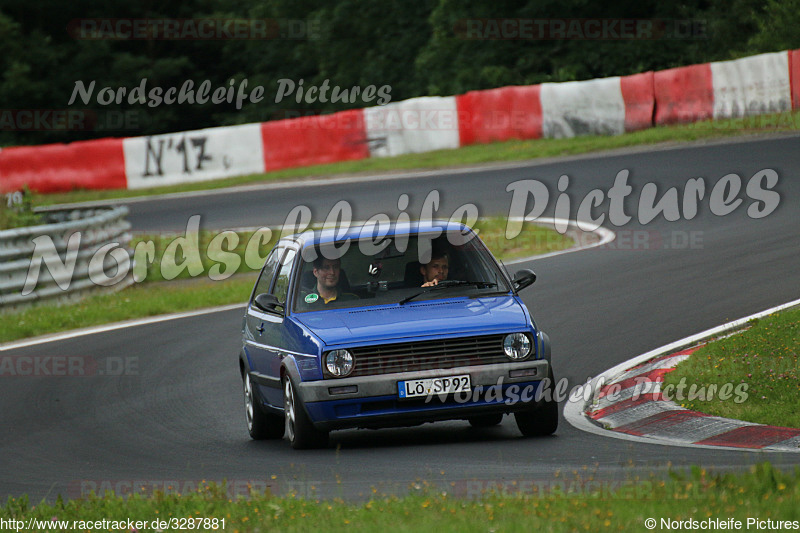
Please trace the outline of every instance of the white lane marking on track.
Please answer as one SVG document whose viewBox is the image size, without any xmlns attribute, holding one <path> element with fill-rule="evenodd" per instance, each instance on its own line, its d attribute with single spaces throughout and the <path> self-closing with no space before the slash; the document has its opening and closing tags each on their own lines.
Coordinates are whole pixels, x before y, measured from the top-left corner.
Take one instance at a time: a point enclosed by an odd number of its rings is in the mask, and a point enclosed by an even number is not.
<svg viewBox="0 0 800 533">
<path fill-rule="evenodd" d="M 640 364 L 660 355 L 684 348 L 716 335 L 737 329 L 751 320 L 765 316 L 792 307 L 800 305 L 799 299 L 721 325 L 674 342 L 633 358 L 617 365 L 594 378 L 589 386 L 594 390 L 598 382 L 602 379 L 607 383 L 624 373 L 626 369 Z M 666 441 L 655 438 L 637 436 L 616 432 L 599 427 L 592 422 L 584 415 L 585 403 L 581 401 L 574 402 L 570 400 L 564 408 L 565 419 L 574 427 L 583 431 L 603 436 L 642 443 L 702 449 L 724 450 L 767 453 L 772 452 L 786 452 L 786 449 L 772 449 L 766 448 L 756 449 L 720 446 L 700 445 L 689 442 Z M 741 426 L 749 423 L 742 422 Z"/>
<path fill-rule="evenodd" d="M 598 242 L 586 245 L 579 245 L 575 247 L 559 251 L 512 260 L 504 263 L 507 264 L 513 264 L 548 258 L 572 252 L 585 250 L 605 245 L 615 240 L 616 234 L 612 231 L 601 226 L 594 230 L 586 233 L 595 233 L 601 238 Z M 528 221 L 537 223 L 548 226 L 566 222 L 568 226 L 573 228 L 577 226 L 577 222 L 570 220 L 565 221 L 562 219 L 541 217 L 534 219 L 518 217 L 513 217 L 508 220 L 521 221 Z"/>
</svg>

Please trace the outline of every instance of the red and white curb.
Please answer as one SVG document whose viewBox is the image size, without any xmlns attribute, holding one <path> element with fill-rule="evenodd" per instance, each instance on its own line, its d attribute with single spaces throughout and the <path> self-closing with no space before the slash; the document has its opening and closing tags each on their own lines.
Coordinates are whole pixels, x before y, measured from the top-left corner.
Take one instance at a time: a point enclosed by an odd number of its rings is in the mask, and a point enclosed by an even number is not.
<svg viewBox="0 0 800 533">
<path fill-rule="evenodd" d="M 800 429 L 769 426 L 712 416 L 686 409 L 672 401 L 665 399 L 661 387 L 665 376 L 701 346 L 691 348 L 656 358 L 650 362 L 630 369 L 599 390 L 594 405 L 585 411 L 587 417 L 613 431 L 632 435 L 650 437 L 702 445 L 789 451 L 800 451 Z"/>
<path fill-rule="evenodd" d="M 695 335 L 625 362 L 603 373 L 587 385 L 595 392 L 587 401 L 569 402 L 564 411 L 566 419 L 578 429 L 605 436 L 648 443 L 716 449 L 753 450 L 772 452 L 800 452 L 800 429 L 771 426 L 712 416 L 687 409 L 666 398 L 662 386 L 664 376 L 700 347 L 700 341 L 724 334 L 743 327 L 749 321 L 800 304 L 800 299 Z"/>
</svg>

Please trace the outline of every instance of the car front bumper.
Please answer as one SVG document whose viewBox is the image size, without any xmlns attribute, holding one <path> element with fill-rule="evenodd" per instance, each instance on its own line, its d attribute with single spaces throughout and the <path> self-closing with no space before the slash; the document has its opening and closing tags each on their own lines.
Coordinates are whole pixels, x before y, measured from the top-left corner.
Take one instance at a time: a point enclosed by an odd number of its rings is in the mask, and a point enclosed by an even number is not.
<svg viewBox="0 0 800 533">
<path fill-rule="evenodd" d="M 545 358 L 529 361 L 376 375 L 305 382 L 298 384 L 298 392 L 312 421 L 319 429 L 326 430 L 361 427 L 384 427 L 412 425 L 430 421 L 467 418 L 483 414 L 511 412 L 529 408 L 543 399 L 540 390 L 543 380 L 550 375 L 549 363 Z M 433 394 L 425 397 L 406 399 L 398 397 L 398 382 L 402 381 L 461 375 L 470 375 L 471 391 L 446 395 Z M 518 375 L 523 370 L 525 375 Z"/>
</svg>

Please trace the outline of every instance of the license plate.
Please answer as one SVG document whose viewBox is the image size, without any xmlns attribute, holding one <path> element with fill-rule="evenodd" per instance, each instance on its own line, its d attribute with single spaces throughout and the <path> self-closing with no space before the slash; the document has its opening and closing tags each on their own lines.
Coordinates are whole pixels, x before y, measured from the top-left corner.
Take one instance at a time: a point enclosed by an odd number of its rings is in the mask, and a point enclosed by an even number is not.
<svg viewBox="0 0 800 533">
<path fill-rule="evenodd" d="M 463 391 L 471 391 L 470 375 L 459 375 L 457 376 L 452 376 L 402 381 L 398 382 L 398 394 L 400 399 L 407 398 L 423 397 L 434 394 L 446 394 L 455 393 Z"/>
</svg>

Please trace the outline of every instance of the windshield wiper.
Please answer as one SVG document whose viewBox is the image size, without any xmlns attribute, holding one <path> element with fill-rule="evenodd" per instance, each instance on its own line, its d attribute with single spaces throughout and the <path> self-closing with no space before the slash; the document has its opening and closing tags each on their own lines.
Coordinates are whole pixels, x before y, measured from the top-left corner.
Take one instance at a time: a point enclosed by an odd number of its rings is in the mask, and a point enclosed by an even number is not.
<svg viewBox="0 0 800 533">
<path fill-rule="evenodd" d="M 474 286 L 480 288 L 488 288 L 497 286 L 495 282 L 473 281 L 449 280 L 444 280 L 435 285 L 429 287 L 423 290 L 409 296 L 399 301 L 399 305 L 402 305 L 422 295 L 433 291 L 446 289 L 453 287 Z"/>
</svg>

